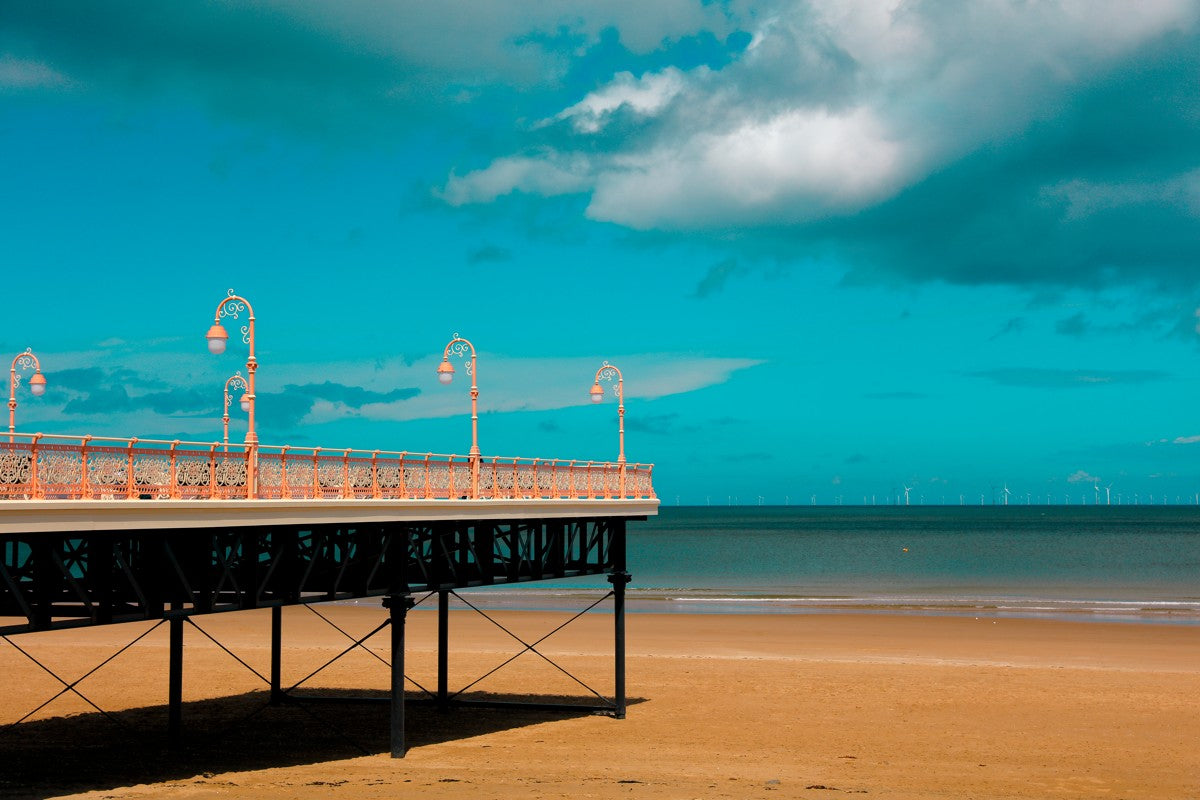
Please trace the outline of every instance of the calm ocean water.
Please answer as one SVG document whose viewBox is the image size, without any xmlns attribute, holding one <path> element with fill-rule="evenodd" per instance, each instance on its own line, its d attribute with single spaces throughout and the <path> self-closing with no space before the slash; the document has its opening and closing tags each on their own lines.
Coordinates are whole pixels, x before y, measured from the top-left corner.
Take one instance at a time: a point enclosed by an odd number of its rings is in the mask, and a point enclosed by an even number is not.
<svg viewBox="0 0 1200 800">
<path fill-rule="evenodd" d="M 628 526 L 628 561 L 633 580 L 628 593 L 630 610 L 695 613 L 831 613 L 868 610 L 885 612 L 1041 616 L 1200 624 L 1200 508 L 1133 506 L 1044 507 L 1034 506 L 968 506 L 954 507 L 663 507 L 659 516 Z M 486 590 L 480 600 L 491 606 L 570 607 L 584 589 L 608 586 L 601 578 Z"/>
</svg>

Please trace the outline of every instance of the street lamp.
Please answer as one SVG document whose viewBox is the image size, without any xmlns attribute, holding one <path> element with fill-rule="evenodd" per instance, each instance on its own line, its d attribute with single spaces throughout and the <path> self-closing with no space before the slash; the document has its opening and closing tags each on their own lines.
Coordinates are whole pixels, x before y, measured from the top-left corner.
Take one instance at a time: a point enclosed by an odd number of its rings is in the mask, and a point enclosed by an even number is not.
<svg viewBox="0 0 1200 800">
<path fill-rule="evenodd" d="M 611 382 L 615 377 L 617 384 L 619 432 L 619 453 L 617 462 L 619 469 L 619 488 L 621 496 L 625 497 L 626 473 L 626 463 L 624 443 L 624 417 L 625 411 L 623 403 L 623 377 L 620 369 L 605 360 L 601 367 L 597 370 L 594 383 L 589 392 L 591 401 L 598 404 L 604 399 L 604 388 L 599 384 L 601 380 Z"/>
<path fill-rule="evenodd" d="M 229 337 L 221 323 L 223 316 L 238 320 L 241 313 L 247 313 L 247 324 L 240 327 L 243 342 L 248 345 L 246 388 L 242 401 L 248 417 L 248 428 L 245 440 L 248 450 L 247 484 L 250 497 L 256 496 L 255 476 L 258 439 L 255 426 L 255 378 L 257 367 L 255 352 L 255 316 L 251 304 L 244 298 L 237 295 L 230 289 L 227 296 L 217 305 L 213 324 L 206 335 L 209 351 L 216 355 L 224 354 Z"/>
<path fill-rule="evenodd" d="M 230 394 L 231 387 L 235 391 L 239 389 L 244 390 L 239 402 L 240 407 L 243 412 L 249 412 L 251 405 L 246 382 L 240 371 L 226 379 L 223 392 L 223 441 L 227 452 L 228 448 L 228 441 Z"/>
<path fill-rule="evenodd" d="M 469 454 L 472 477 L 472 490 L 471 495 L 473 499 L 478 497 L 478 479 L 480 455 L 477 430 L 478 415 L 477 410 L 478 393 L 477 382 L 477 358 L 476 351 L 471 342 L 463 338 L 456 332 L 444 349 L 443 360 L 437 369 L 438 380 L 447 385 L 452 381 L 455 371 L 448 359 L 452 355 L 463 357 L 469 352 L 470 358 L 466 366 L 467 373 L 471 376 L 472 382 L 470 389 L 472 434 L 472 442 Z"/>
<path fill-rule="evenodd" d="M 33 368 L 35 371 L 28 381 L 31 394 L 37 397 L 44 395 L 46 388 L 46 378 L 41 372 L 39 359 L 32 352 L 29 347 L 23 352 L 14 357 L 10 371 L 10 396 L 8 401 L 10 442 L 12 441 L 15 430 L 16 389 L 20 381 L 18 369 L 26 369 Z"/>
</svg>

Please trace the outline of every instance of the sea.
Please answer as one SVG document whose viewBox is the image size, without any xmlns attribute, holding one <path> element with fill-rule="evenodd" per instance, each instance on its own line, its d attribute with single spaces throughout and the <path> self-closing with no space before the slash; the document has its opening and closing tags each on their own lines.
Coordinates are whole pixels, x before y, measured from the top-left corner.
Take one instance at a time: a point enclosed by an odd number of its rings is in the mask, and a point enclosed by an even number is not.
<svg viewBox="0 0 1200 800">
<path fill-rule="evenodd" d="M 1008 506 L 768 507 L 661 507 L 659 515 L 628 524 L 628 611 L 667 613 L 811 614 L 861 613 L 1039 617 L 1138 623 L 1200 625 L 1200 506 Z M 464 598 L 481 607 L 572 610 L 609 587 L 602 575 L 592 577 L 460 591 Z"/>
</svg>

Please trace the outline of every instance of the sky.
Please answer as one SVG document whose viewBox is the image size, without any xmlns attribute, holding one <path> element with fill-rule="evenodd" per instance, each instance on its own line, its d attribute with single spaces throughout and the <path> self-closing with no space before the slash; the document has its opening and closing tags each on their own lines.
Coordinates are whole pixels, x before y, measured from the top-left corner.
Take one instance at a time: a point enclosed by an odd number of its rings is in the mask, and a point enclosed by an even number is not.
<svg viewBox="0 0 1200 800">
<path fill-rule="evenodd" d="M 624 374 L 627 460 L 651 464 L 663 504 L 897 503 L 993 503 L 1008 487 L 1010 502 L 1197 502 L 1200 478 L 1200 3 L 1192 0 L 977 0 L 969 4 L 872 0 L 512 0 L 264 0 L 199 2 L 0 0 L 0 257 L 6 287 L 0 353 L 35 352 L 49 383 L 41 399 L 18 387 L 18 431 L 211 441 L 221 436 L 222 385 L 247 356 L 236 332 L 225 355 L 209 355 L 203 337 L 230 288 L 251 301 L 257 321 L 258 434 L 262 443 L 464 454 L 470 446 L 468 382 L 460 360 L 451 386 L 435 379 L 444 346 L 458 333 L 478 350 L 479 442 L 484 455 L 615 461 L 619 442 L 613 385 L 599 407 L 588 401 L 596 370 L 607 360 Z M 245 415 L 232 411 L 231 439 L 245 436 Z"/>
</svg>

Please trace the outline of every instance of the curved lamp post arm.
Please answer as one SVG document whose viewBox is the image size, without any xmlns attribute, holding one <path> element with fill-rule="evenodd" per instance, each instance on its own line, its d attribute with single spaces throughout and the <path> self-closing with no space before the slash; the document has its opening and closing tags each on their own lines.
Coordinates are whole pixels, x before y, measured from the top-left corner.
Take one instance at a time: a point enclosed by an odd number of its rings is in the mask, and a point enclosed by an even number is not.
<svg viewBox="0 0 1200 800">
<path fill-rule="evenodd" d="M 249 401 L 248 386 L 240 371 L 225 380 L 223 392 L 223 414 L 222 418 L 224 433 L 223 443 L 228 452 L 228 435 L 230 396 L 231 387 L 234 391 L 240 388 L 244 393 L 240 403 L 243 411 L 249 412 Z"/>
<path fill-rule="evenodd" d="M 42 396 L 46 388 L 46 377 L 41 373 L 40 361 L 28 346 L 25 351 L 17 354 L 13 359 L 10 370 L 10 395 L 8 400 L 10 441 L 12 441 L 15 428 L 16 390 L 20 382 L 20 376 L 17 369 L 34 369 L 34 373 L 29 379 L 30 392 L 36 397 Z"/>
<path fill-rule="evenodd" d="M 472 442 L 469 454 L 472 476 L 472 498 L 478 498 L 478 486 L 480 451 L 478 443 L 478 414 L 477 353 L 472 343 L 455 332 L 444 349 L 443 358 L 437 369 L 438 379 L 445 384 L 450 384 L 455 371 L 449 359 L 451 355 L 465 358 L 469 352 L 466 368 L 472 380 L 470 389 L 471 407 Z"/>
<path fill-rule="evenodd" d="M 245 442 L 248 452 L 247 482 L 250 498 L 257 497 L 255 476 L 258 438 L 256 431 L 255 406 L 256 402 L 255 381 L 257 366 L 255 332 L 255 314 L 249 301 L 229 289 L 228 296 L 222 299 L 216 308 L 213 324 L 206 335 L 210 352 L 219 355 L 225 351 L 229 337 L 221 323 L 222 318 L 239 319 L 242 312 L 247 315 L 246 324 L 240 327 L 243 342 L 248 346 L 246 389 L 248 427 Z"/>
<path fill-rule="evenodd" d="M 597 371 L 595 377 L 593 386 L 590 391 L 590 396 L 593 402 L 599 403 L 603 399 L 604 389 L 600 384 L 601 380 L 609 382 L 616 380 L 616 389 L 618 401 L 619 445 L 619 453 L 617 461 L 619 469 L 620 496 L 625 497 L 626 475 L 626 460 L 624 442 L 624 419 L 625 411 L 623 401 L 623 376 L 619 368 L 605 361 Z"/>
</svg>

